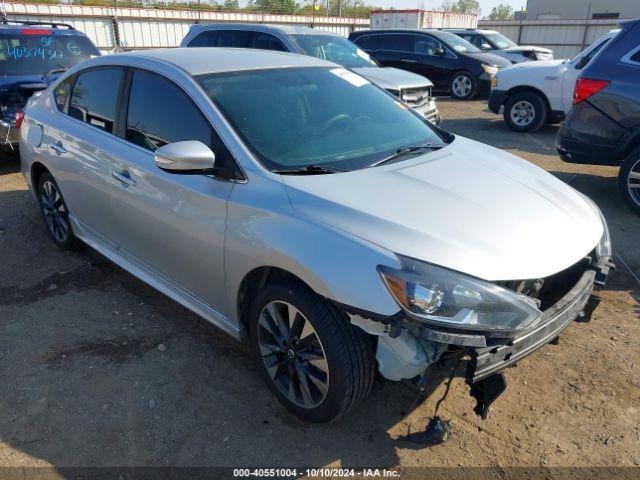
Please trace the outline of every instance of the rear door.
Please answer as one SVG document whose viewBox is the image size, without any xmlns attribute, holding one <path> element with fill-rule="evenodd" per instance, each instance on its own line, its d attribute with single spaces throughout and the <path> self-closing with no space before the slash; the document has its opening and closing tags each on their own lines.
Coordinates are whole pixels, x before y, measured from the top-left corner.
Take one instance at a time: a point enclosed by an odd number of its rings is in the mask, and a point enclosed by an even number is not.
<svg viewBox="0 0 640 480">
<path fill-rule="evenodd" d="M 110 207 L 111 185 L 111 168 L 114 161 L 113 151 L 121 141 L 114 136 L 114 126 L 124 75 L 123 68 L 106 66 L 84 70 L 57 86 L 53 92 L 58 113 L 55 119 L 46 127 L 44 141 L 46 147 L 47 163 L 54 168 L 54 175 L 68 204 L 72 218 L 77 220 L 86 233 L 97 236 L 108 244 L 113 235 L 113 219 Z"/>
<path fill-rule="evenodd" d="M 155 166 L 154 151 L 161 146 L 178 141 L 198 140 L 210 147 L 216 155 L 216 163 L 219 167 L 234 160 L 194 101 L 185 91 L 167 78 L 148 71 L 136 69 L 130 72 L 130 86 L 121 117 L 123 125 L 120 134 L 123 138 L 114 165 L 112 184 L 115 191 L 112 202 L 115 219 L 115 238 L 124 255 L 165 280 L 217 309 L 222 308 L 225 297 L 223 255 L 228 198 L 233 186 L 233 182 L 204 175 L 184 175 L 168 173 Z"/>
</svg>

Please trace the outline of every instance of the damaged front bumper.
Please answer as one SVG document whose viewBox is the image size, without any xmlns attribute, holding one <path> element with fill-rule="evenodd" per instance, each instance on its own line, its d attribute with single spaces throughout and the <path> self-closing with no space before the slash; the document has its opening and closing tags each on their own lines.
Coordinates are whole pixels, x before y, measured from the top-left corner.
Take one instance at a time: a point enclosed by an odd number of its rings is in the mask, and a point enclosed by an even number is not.
<svg viewBox="0 0 640 480">
<path fill-rule="evenodd" d="M 545 311 L 541 322 L 534 328 L 514 338 L 504 341 L 488 339 L 486 347 L 482 348 L 468 349 L 471 359 L 468 365 L 467 378 L 469 382 L 474 383 L 502 370 L 531 354 L 546 344 L 552 341 L 576 319 L 587 321 L 600 300 L 591 296 L 597 272 L 593 270 L 587 270 L 575 286 L 554 305 Z"/>
<path fill-rule="evenodd" d="M 604 285 L 610 268 L 614 268 L 611 258 L 607 256 L 591 261 L 572 288 L 543 312 L 541 319 L 530 329 L 510 338 L 496 338 L 488 334 L 441 329 L 425 324 L 421 324 L 401 313 L 391 317 L 369 316 L 364 312 L 346 308 L 352 323 L 371 334 L 379 336 L 377 356 L 380 373 L 389 379 L 396 380 L 418 376 L 429 376 L 429 365 L 435 362 L 445 350 L 454 351 L 466 360 L 466 380 L 477 403 L 475 410 L 482 418 L 486 418 L 490 404 L 506 389 L 506 382 L 501 372 L 555 339 L 575 320 L 583 322 L 588 321 L 600 299 L 592 295 L 595 285 Z"/>
</svg>

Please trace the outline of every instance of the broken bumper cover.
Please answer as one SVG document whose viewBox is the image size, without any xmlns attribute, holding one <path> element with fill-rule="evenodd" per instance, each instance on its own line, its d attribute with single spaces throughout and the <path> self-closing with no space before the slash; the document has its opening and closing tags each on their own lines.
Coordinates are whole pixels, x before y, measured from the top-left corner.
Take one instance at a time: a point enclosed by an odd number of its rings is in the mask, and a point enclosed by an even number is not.
<svg viewBox="0 0 640 480">
<path fill-rule="evenodd" d="M 596 279 L 597 272 L 593 270 L 587 270 L 572 289 L 554 305 L 544 312 L 542 321 L 534 328 L 502 344 L 488 345 L 484 348 L 469 349 L 471 360 L 468 365 L 467 379 L 471 384 L 484 379 L 506 368 L 532 353 L 553 340 L 575 320 L 579 317 L 588 318 L 599 301 L 595 297 L 589 303 Z"/>
</svg>

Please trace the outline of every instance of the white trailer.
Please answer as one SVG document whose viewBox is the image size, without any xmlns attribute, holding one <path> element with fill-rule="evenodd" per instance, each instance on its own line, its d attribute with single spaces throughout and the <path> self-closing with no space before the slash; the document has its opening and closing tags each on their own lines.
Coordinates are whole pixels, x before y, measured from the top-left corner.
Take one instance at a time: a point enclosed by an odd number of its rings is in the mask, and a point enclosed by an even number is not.
<svg viewBox="0 0 640 480">
<path fill-rule="evenodd" d="M 410 10 L 373 10 L 371 13 L 371 29 L 400 29 L 445 28 L 476 28 L 478 21 L 477 15 L 437 11 L 428 11 L 417 9 Z"/>
</svg>

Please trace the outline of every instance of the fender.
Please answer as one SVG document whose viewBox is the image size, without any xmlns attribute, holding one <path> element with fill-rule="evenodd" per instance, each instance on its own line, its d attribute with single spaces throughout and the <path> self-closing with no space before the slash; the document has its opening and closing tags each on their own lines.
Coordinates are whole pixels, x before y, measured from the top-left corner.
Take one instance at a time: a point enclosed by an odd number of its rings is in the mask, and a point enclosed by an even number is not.
<svg viewBox="0 0 640 480">
<path fill-rule="evenodd" d="M 227 299 L 225 311 L 232 320 L 239 321 L 236 305 L 240 286 L 245 276 L 255 269 L 262 267 L 277 267 L 298 277 L 318 294 L 336 302 L 383 315 L 394 315 L 401 309 L 387 290 L 374 266 L 381 264 L 399 267 L 399 262 L 393 253 L 342 231 L 326 225 L 320 225 L 296 212 L 290 205 L 284 186 L 280 179 L 253 175 L 250 180 L 252 188 L 247 190 L 242 183 L 235 185 L 229 200 L 225 254 Z M 281 195 L 274 198 L 272 185 L 266 187 L 266 183 L 279 182 Z M 255 194 L 269 191 L 269 195 Z"/>
</svg>

